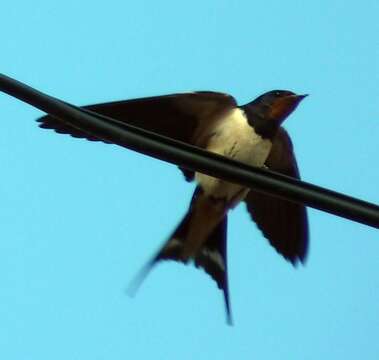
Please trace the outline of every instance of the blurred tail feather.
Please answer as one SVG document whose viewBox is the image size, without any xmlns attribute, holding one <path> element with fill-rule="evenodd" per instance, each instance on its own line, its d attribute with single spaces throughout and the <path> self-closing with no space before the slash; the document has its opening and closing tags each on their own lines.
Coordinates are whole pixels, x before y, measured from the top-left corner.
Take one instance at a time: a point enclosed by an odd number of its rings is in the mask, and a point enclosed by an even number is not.
<svg viewBox="0 0 379 360">
<path fill-rule="evenodd" d="M 196 215 L 199 208 L 198 201 L 202 194 L 201 188 L 197 187 L 192 199 L 190 209 L 169 239 L 151 259 L 138 273 L 131 283 L 128 289 L 128 294 L 134 296 L 156 263 L 162 260 L 171 260 L 186 263 L 192 258 L 196 267 L 201 267 L 214 279 L 218 286 L 223 291 L 226 310 L 227 320 L 228 324 L 232 324 L 231 310 L 228 287 L 227 258 L 226 240 L 227 232 L 227 217 L 220 212 L 221 219 L 217 222 L 211 224 L 211 230 L 198 230 L 191 229 L 195 226 L 201 226 L 198 221 L 208 221 L 210 216 L 203 212 L 201 218 Z M 195 249 L 188 244 L 189 239 L 191 240 L 196 236 L 203 236 L 207 236 L 203 241 L 196 239 Z M 209 229 L 209 222 L 207 225 Z"/>
</svg>

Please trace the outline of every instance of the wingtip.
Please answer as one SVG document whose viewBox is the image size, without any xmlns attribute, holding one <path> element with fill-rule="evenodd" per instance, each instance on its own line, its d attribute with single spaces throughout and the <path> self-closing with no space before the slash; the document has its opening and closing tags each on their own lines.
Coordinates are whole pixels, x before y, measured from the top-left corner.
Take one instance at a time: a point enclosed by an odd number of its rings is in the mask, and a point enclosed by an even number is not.
<svg viewBox="0 0 379 360">
<path fill-rule="evenodd" d="M 47 115 L 43 115 L 45 116 L 42 116 L 36 119 L 35 121 L 39 123 L 43 123 L 45 118 L 47 117 Z"/>
<path fill-rule="evenodd" d="M 292 264 L 292 266 L 296 268 L 300 265 L 301 265 L 305 266 L 307 261 L 307 253 L 297 254 L 293 256 L 287 256 L 282 254 L 283 257 Z"/>
</svg>

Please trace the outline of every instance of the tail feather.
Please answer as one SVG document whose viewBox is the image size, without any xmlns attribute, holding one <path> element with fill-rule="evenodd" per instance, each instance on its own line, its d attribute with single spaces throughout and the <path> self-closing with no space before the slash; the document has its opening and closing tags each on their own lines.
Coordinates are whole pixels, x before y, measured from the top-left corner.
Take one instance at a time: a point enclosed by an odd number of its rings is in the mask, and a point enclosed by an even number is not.
<svg viewBox="0 0 379 360">
<path fill-rule="evenodd" d="M 223 291 L 225 303 L 227 319 L 228 324 L 232 324 L 231 308 L 230 304 L 228 284 L 227 259 L 226 239 L 227 233 L 227 216 L 225 215 L 221 221 L 211 232 L 201 246 L 193 258 L 195 266 L 201 268 L 213 278 L 217 284 L 219 288 Z M 196 200 L 201 193 L 201 189 L 197 187 L 192 199 L 190 208 L 186 215 L 165 244 L 160 249 L 140 271 L 130 286 L 129 291 L 133 296 L 139 288 L 156 263 L 162 260 L 172 260 L 180 262 L 187 263 L 188 258 L 183 258 L 182 254 L 186 244 L 187 235 L 190 230 L 193 206 Z"/>
<path fill-rule="evenodd" d="M 195 259 L 195 266 L 200 267 L 214 279 L 218 286 L 223 292 L 225 304 L 227 320 L 228 324 L 232 325 L 232 318 L 229 292 L 228 279 L 227 256 L 227 215 L 223 219 L 211 234 L 200 250 Z"/>
</svg>

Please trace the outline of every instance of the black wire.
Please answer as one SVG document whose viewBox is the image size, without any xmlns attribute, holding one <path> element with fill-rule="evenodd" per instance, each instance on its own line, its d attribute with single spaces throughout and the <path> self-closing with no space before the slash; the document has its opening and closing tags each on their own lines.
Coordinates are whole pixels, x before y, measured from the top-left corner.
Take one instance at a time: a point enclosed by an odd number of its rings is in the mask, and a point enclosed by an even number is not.
<svg viewBox="0 0 379 360">
<path fill-rule="evenodd" d="M 42 93 L 24 84 L 0 73 L 0 90 L 48 113 L 57 117 L 66 123 L 99 138 L 162 160 L 167 161 L 188 169 L 194 170 L 251 188 L 296 202 L 303 203 L 308 206 L 377 228 L 379 228 L 379 209 L 377 205 L 285 176 L 281 174 L 252 167 L 184 143 L 124 123 L 119 121 L 72 105 Z"/>
</svg>

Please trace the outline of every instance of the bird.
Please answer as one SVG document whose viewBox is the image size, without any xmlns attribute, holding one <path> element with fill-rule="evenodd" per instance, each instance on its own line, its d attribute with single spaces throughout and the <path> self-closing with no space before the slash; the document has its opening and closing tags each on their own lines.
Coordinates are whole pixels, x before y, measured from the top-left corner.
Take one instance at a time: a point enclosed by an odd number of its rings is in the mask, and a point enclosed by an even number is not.
<svg viewBox="0 0 379 360">
<path fill-rule="evenodd" d="M 211 91 L 201 91 L 140 98 L 83 106 L 83 108 L 162 135 L 197 146 L 206 150 L 252 166 L 268 169 L 300 180 L 300 175 L 290 136 L 282 125 L 284 121 L 307 95 L 298 95 L 288 90 L 273 90 L 264 93 L 245 105 L 239 106 L 235 98 L 228 94 Z M 143 268 L 135 280 L 134 287 L 138 288 L 146 276 L 157 263 L 163 260 L 172 260 L 186 264 L 192 262 L 211 276 L 223 293 L 226 312 L 227 323 L 232 325 L 232 320 L 228 279 L 227 254 L 227 233 L 228 213 L 240 203 L 244 202 L 251 217 L 264 236 L 280 255 L 294 265 L 305 262 L 308 250 L 309 238 L 309 228 L 306 207 L 302 204 L 293 202 L 187 169 L 179 167 L 187 181 L 196 181 L 196 187 L 186 213 L 173 232 Z M 37 119 L 41 128 L 93 141 L 104 141 L 93 134 L 89 134 L 49 114 Z"/>
</svg>

